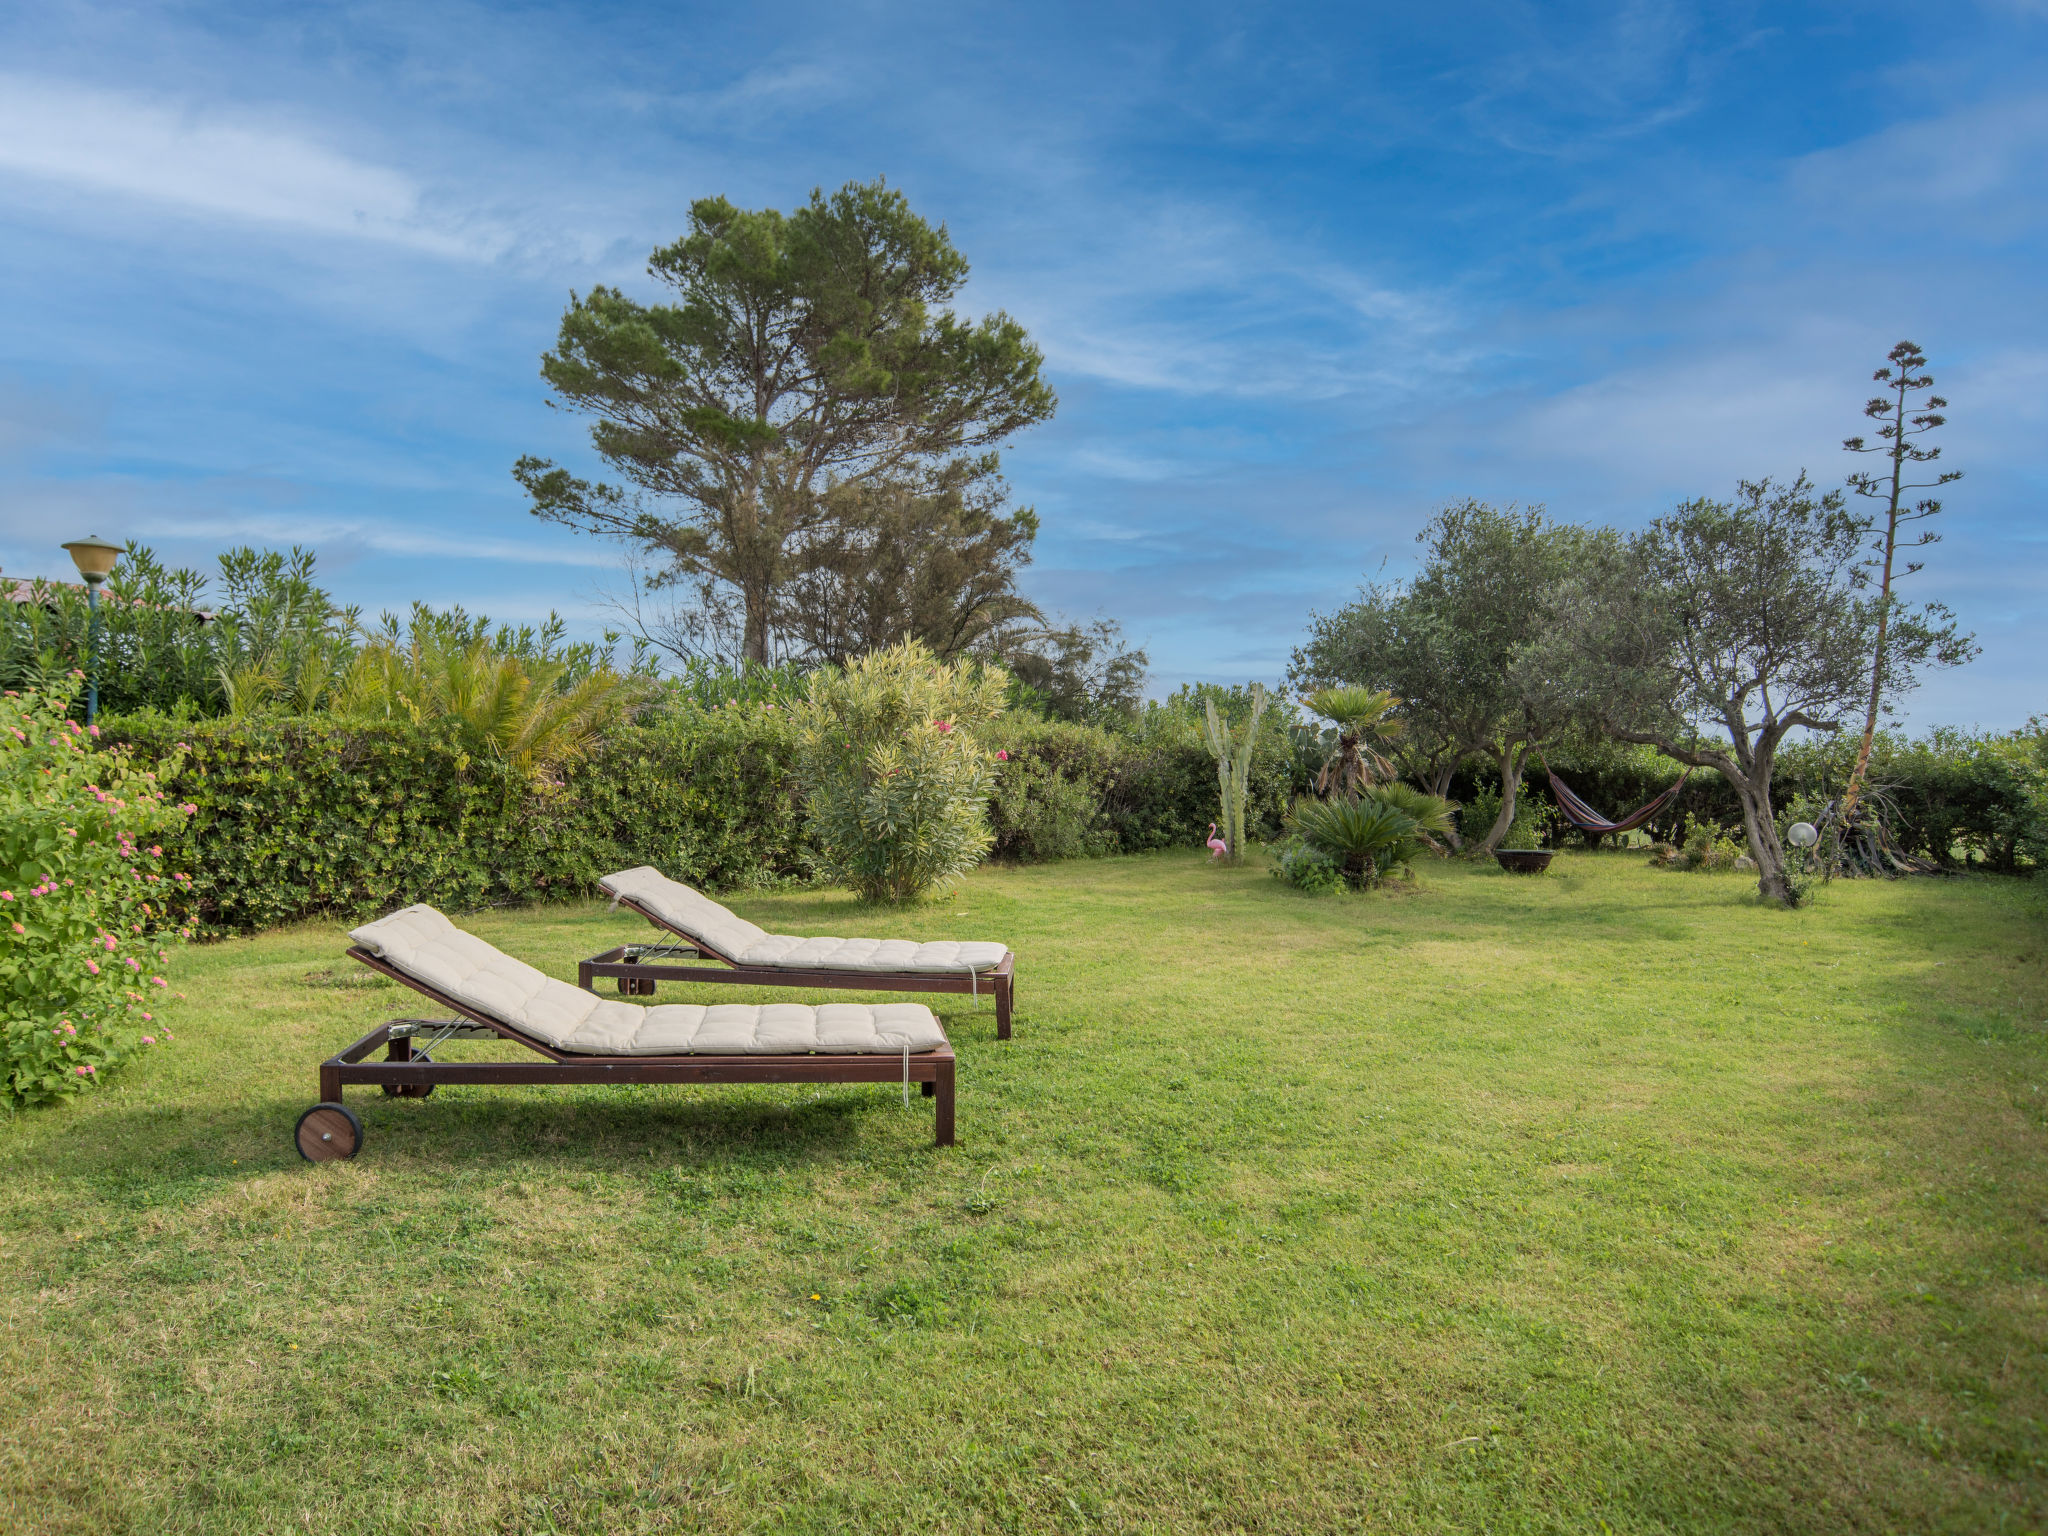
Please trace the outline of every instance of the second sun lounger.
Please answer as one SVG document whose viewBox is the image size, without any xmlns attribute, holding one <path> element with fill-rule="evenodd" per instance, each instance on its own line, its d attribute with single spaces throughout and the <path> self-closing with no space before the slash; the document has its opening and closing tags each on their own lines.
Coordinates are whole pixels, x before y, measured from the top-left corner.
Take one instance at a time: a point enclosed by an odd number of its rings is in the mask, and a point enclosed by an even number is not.
<svg viewBox="0 0 2048 1536">
<path fill-rule="evenodd" d="M 412 906 L 351 932 L 350 958 L 418 992 L 456 1017 L 446 1020 L 395 1019 L 379 1026 L 319 1067 L 320 1100 L 299 1119 L 294 1141 L 308 1161 L 354 1157 L 363 1142 L 362 1122 L 341 1102 L 345 1086 L 375 1084 L 392 1097 L 425 1097 L 441 1084 L 904 1082 L 935 1099 L 937 1145 L 954 1143 L 955 1056 L 938 1021 L 922 1003 L 643 1006 L 606 1000 L 551 978 L 458 928 L 434 908 Z M 520 1045 L 535 1059 L 484 1062 L 432 1060 L 430 1049 L 447 1039 L 496 1039 Z M 381 1046 L 385 1060 L 366 1060 Z"/>
<path fill-rule="evenodd" d="M 772 935 L 700 892 L 645 865 L 606 876 L 599 882 L 614 900 L 680 940 L 681 944 L 615 947 L 579 964 L 578 985 L 593 990 L 597 978 L 615 978 L 622 996 L 652 995 L 658 981 L 703 982 L 914 993 L 991 994 L 995 1002 L 997 1039 L 1010 1039 L 1015 993 L 1014 956 L 1005 946 L 992 942 L 880 940 Z M 713 965 L 680 965 L 666 962 L 697 955 L 717 963 Z"/>
</svg>

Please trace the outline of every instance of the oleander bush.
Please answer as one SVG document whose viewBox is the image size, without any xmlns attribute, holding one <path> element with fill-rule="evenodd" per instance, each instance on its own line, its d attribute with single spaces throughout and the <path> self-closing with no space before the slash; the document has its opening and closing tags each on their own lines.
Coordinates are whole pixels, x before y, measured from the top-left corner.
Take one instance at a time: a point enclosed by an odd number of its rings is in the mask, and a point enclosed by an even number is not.
<svg viewBox="0 0 2048 1536">
<path fill-rule="evenodd" d="M 40 690 L 6 693 L 0 711 L 0 1030 L 0 1096 L 15 1105 L 48 1101 L 89 1088 L 120 1063 L 170 1037 L 163 1019 L 173 890 L 187 883 L 184 872 L 167 872 L 163 844 L 175 842 L 192 808 L 170 800 L 158 775 L 175 776 L 181 764 L 174 750 L 154 769 L 144 770 L 130 753 L 103 746 L 68 716 L 80 682 L 75 675 Z"/>
<path fill-rule="evenodd" d="M 987 740 L 988 728 L 1005 710 L 1008 676 L 1001 668 L 942 662 L 914 640 L 811 674 L 803 700 L 795 706 L 799 766 L 822 871 L 868 900 L 900 904 L 920 899 L 981 863 L 993 841 L 986 814 L 1003 750 Z"/>
</svg>

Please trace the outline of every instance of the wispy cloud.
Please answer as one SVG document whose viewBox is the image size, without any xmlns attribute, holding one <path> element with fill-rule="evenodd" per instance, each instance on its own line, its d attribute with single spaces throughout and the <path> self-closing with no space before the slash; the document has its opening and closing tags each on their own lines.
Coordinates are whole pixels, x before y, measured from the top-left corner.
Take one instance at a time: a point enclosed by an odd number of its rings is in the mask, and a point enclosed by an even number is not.
<svg viewBox="0 0 2048 1536">
<path fill-rule="evenodd" d="M 0 168 L 92 195 L 142 199 L 198 215 L 393 244 L 447 258 L 487 261 L 504 252 L 511 233 L 487 220 L 462 218 L 431 204 L 419 182 L 401 170 L 352 156 L 279 121 L 51 79 L 0 74 Z"/>
</svg>

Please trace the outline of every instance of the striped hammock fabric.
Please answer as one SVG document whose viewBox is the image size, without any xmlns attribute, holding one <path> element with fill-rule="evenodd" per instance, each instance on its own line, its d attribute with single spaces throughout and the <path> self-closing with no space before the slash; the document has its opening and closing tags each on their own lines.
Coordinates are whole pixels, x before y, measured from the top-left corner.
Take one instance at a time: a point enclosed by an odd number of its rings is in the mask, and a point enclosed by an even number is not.
<svg viewBox="0 0 2048 1536">
<path fill-rule="evenodd" d="M 1648 802 L 1619 820 L 1607 820 L 1573 791 L 1545 763 L 1545 770 L 1557 804 L 1569 822 L 1582 831 L 1601 834 L 1622 833 L 1636 829 L 1669 807 L 1681 792 L 1692 770 L 1689 766 L 1676 783 Z"/>
</svg>

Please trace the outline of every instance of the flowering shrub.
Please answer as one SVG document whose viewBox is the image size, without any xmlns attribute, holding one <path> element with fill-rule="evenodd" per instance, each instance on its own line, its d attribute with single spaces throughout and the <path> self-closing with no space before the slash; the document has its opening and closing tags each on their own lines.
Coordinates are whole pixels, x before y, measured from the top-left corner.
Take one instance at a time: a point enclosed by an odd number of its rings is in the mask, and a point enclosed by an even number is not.
<svg viewBox="0 0 2048 1536">
<path fill-rule="evenodd" d="M 897 903 L 914 900 L 979 863 L 992 842 L 985 811 L 994 782 L 996 753 L 982 736 L 1005 707 L 1008 675 L 997 668 L 975 669 L 940 662 L 919 644 L 909 642 L 812 675 L 805 698 L 795 711 L 800 769 L 823 869 L 867 899 Z"/>
<path fill-rule="evenodd" d="M 98 748 L 91 732 L 66 717 L 78 685 L 75 677 L 44 692 L 0 695 L 0 1031 L 0 1089 L 12 1104 L 41 1102 L 83 1090 L 132 1054 L 171 1038 L 163 1016 L 168 898 L 188 877 L 163 871 L 162 844 L 194 809 L 170 802 L 151 773 L 137 770 L 128 754 Z"/>
</svg>

